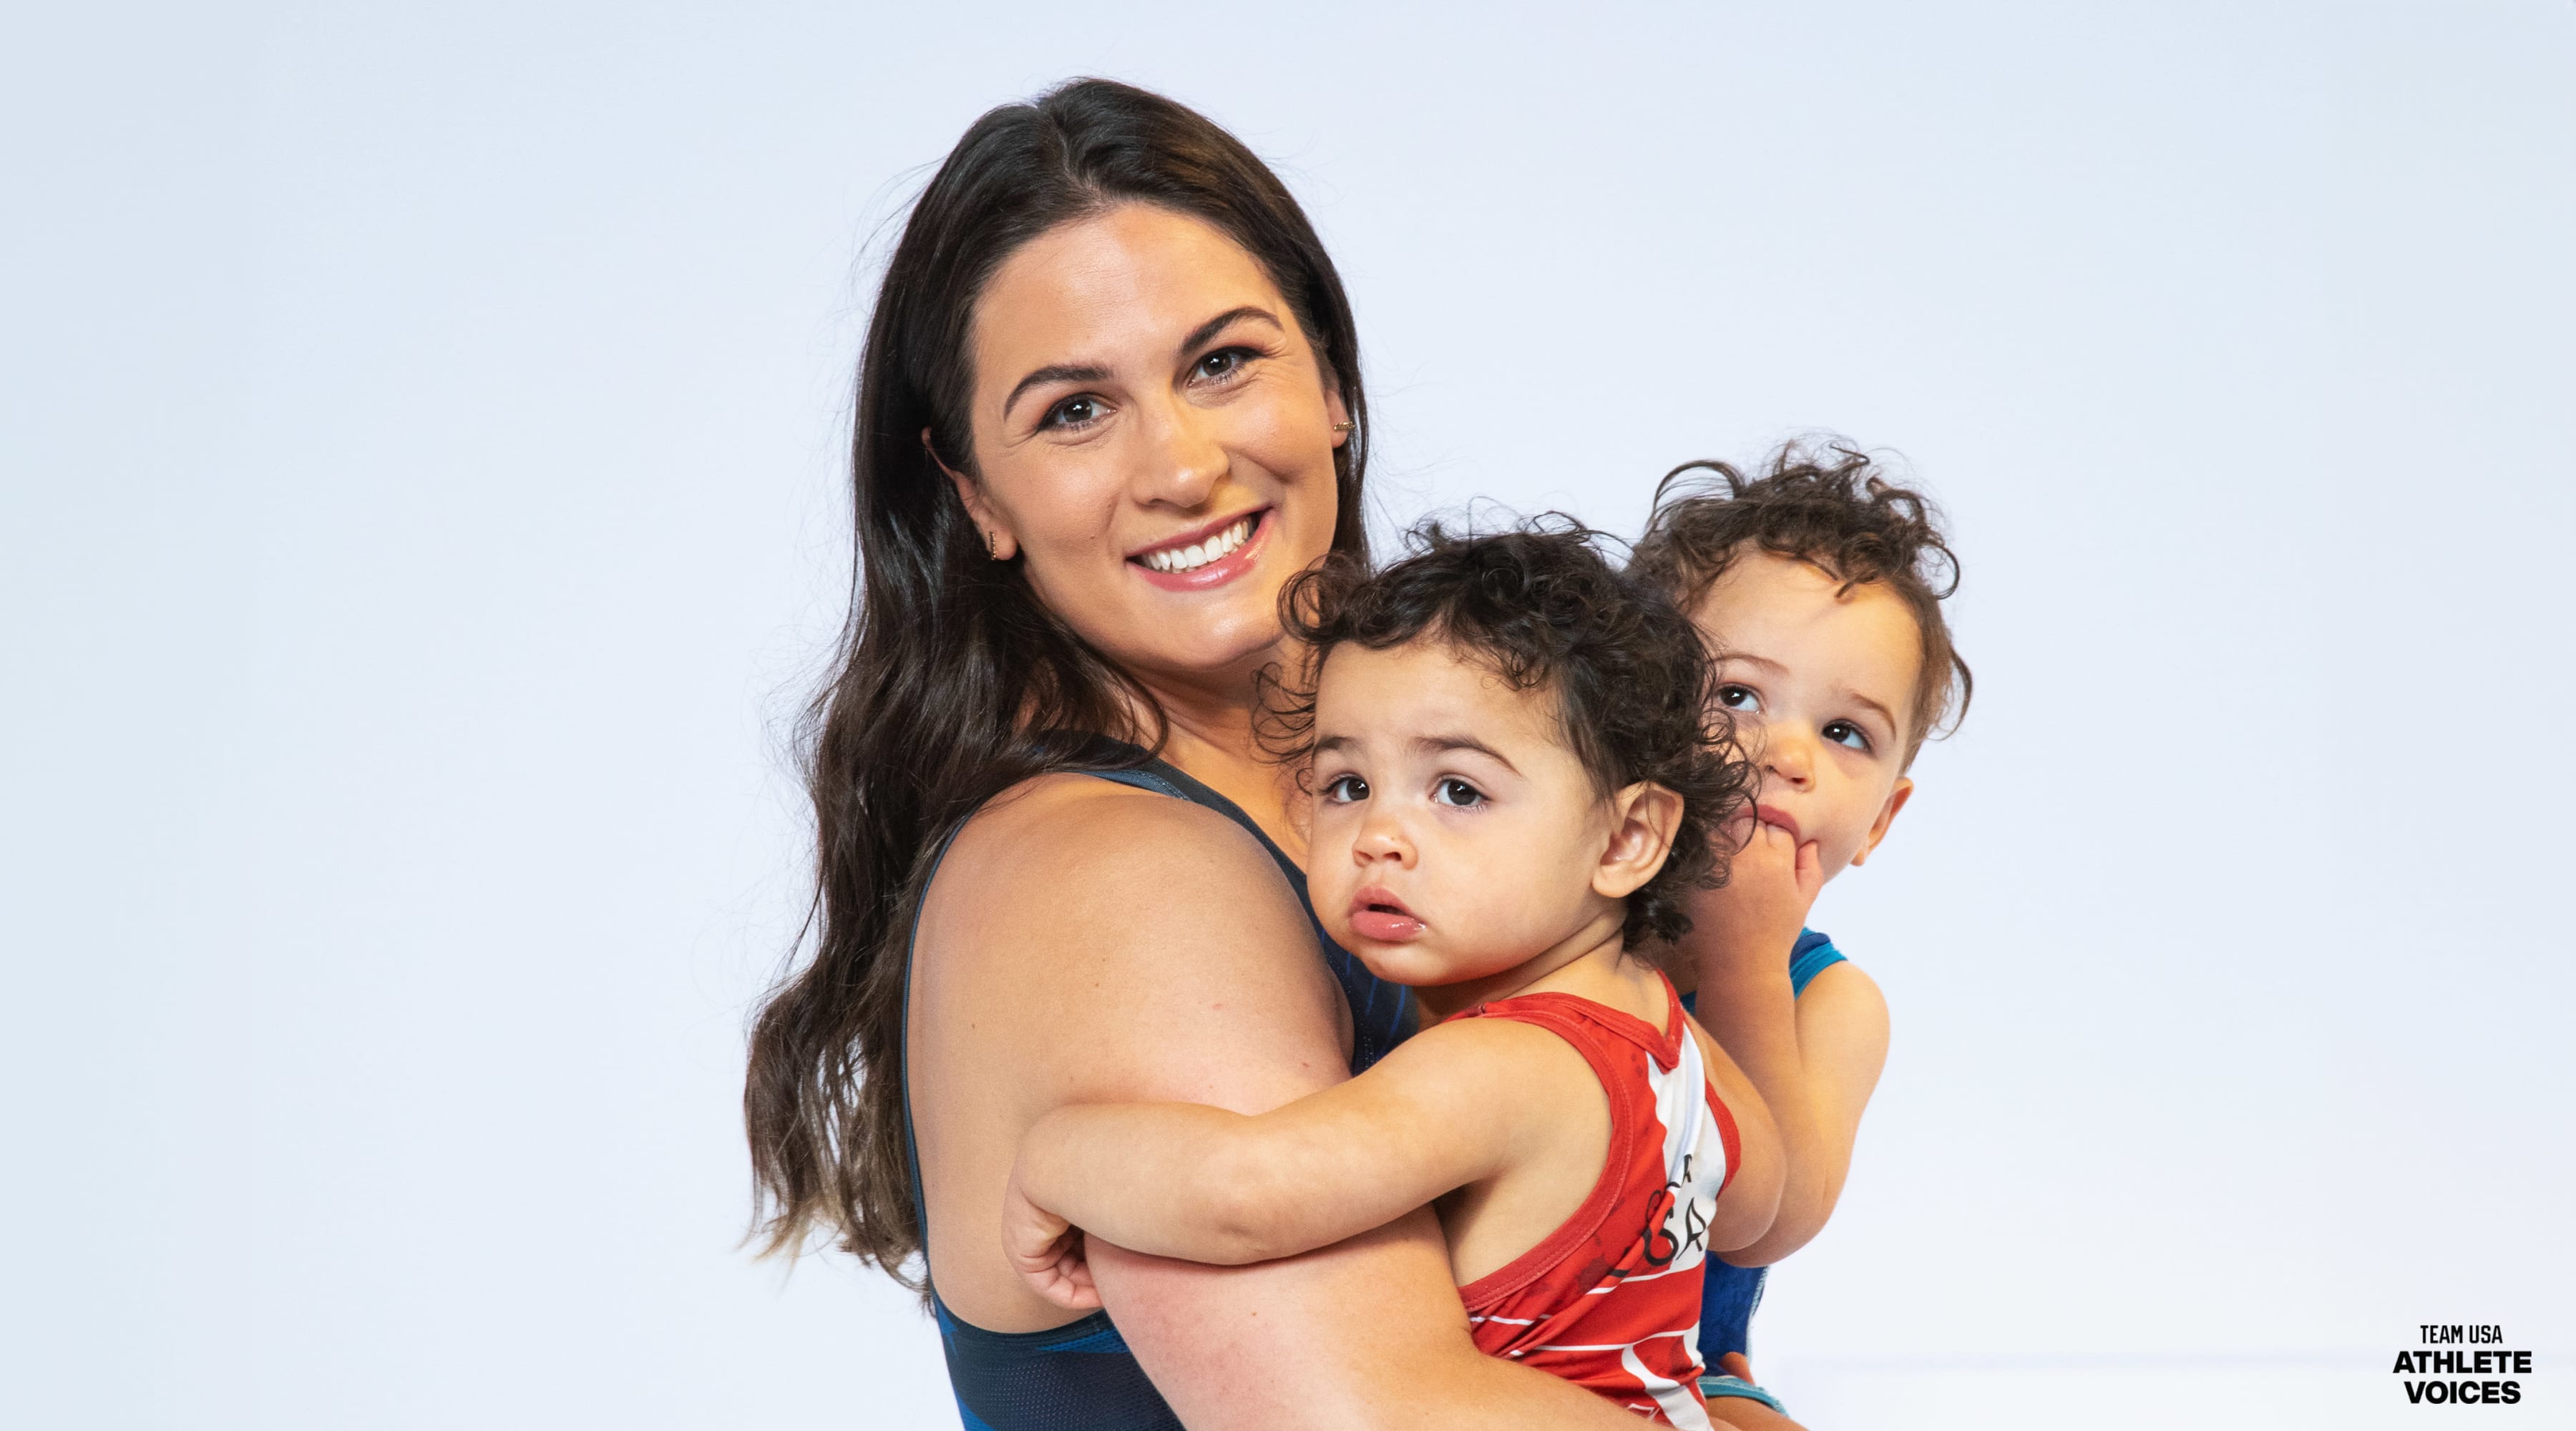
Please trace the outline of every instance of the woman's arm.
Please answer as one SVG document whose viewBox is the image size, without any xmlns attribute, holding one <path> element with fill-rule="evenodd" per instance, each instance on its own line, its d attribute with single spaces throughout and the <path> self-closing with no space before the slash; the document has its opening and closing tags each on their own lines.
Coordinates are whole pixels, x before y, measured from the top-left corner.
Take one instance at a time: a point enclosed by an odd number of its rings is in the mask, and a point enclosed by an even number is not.
<svg viewBox="0 0 2576 1431">
<path fill-rule="evenodd" d="M 1347 1015 L 1314 947 L 1306 918 L 1263 850 L 1224 818 L 1181 801 L 1063 776 L 979 817 L 958 840 L 926 909 L 914 979 L 910 1072 L 931 1220 L 930 1262 L 943 1298 L 961 1318 L 998 1331 L 1060 1326 L 1066 1314 L 1028 1289 L 1003 1253 L 999 1224 L 1011 1162 L 1025 1133 L 1054 1109 L 1076 1103 L 1178 1101 L 1258 1114 L 1346 1079 Z M 1601 1397 L 1475 1351 L 1435 1220 L 1422 1210 L 1317 1252 L 1232 1268 L 1139 1255 L 1103 1241 L 1088 1249 L 1099 1294 L 1143 1368 L 1191 1431 L 1302 1431 L 1306 1428 L 1628 1427 L 1629 1417 Z"/>
</svg>

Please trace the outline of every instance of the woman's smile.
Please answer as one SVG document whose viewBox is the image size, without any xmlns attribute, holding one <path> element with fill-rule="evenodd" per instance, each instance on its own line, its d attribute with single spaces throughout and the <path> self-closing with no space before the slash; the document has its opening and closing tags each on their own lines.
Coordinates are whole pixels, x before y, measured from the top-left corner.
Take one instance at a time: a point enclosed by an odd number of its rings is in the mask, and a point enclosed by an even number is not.
<svg viewBox="0 0 2576 1431">
<path fill-rule="evenodd" d="M 1252 569 L 1266 545 L 1271 509 L 1266 507 L 1199 527 L 1128 557 L 1128 563 L 1153 585 L 1169 590 L 1194 591 L 1221 585 Z"/>
</svg>

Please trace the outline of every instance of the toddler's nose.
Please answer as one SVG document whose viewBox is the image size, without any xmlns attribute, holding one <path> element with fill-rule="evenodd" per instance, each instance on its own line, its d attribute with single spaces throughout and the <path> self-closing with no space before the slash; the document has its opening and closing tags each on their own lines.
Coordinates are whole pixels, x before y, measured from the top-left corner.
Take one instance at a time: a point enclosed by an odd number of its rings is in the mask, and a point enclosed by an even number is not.
<svg viewBox="0 0 2576 1431">
<path fill-rule="evenodd" d="M 1412 848 L 1398 823 L 1392 819 L 1374 818 L 1364 824 L 1354 844 L 1355 859 L 1364 864 L 1383 859 L 1395 861 L 1399 865 L 1409 866 L 1412 858 Z"/>
<path fill-rule="evenodd" d="M 1783 739 L 1776 737 L 1766 741 L 1763 758 L 1763 770 L 1766 778 L 1775 779 L 1794 788 L 1805 789 L 1812 779 L 1812 753 L 1804 742 L 1793 739 Z"/>
</svg>

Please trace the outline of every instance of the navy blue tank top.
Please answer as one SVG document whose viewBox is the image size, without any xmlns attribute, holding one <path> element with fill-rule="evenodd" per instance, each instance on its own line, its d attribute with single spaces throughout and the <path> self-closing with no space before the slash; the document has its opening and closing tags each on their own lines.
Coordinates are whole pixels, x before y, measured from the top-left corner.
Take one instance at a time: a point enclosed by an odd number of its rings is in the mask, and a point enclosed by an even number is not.
<svg viewBox="0 0 2576 1431">
<path fill-rule="evenodd" d="M 1739 1268 L 1713 1255 L 1706 1258 L 1700 1340 L 1701 1355 L 1709 1372 L 1716 1375 L 1718 1358 L 1730 1352 L 1749 1356 L 1749 1325 L 1767 1283 L 1767 1268 Z M 1824 933 L 1803 929 L 1790 954 L 1793 997 L 1802 992 L 1823 969 L 1847 959 Z M 1695 992 L 1683 1001 L 1695 1011 Z"/>
<path fill-rule="evenodd" d="M 930 1294 L 965 1431 L 1181 1431 L 1179 1422 L 1141 1369 L 1105 1312 L 1096 1311 L 1062 1327 L 1027 1333 L 997 1333 L 968 1324 L 945 1307 L 933 1286 Z M 1408 988 L 1377 979 L 1364 964 L 1332 942 L 1316 922 L 1313 929 L 1322 955 L 1345 995 L 1354 1022 L 1353 1074 L 1370 1066 L 1413 1030 L 1416 1014 Z M 1088 769 L 1081 773 L 1185 800 L 1220 813 L 1251 833 L 1271 856 L 1314 922 L 1303 873 L 1236 804 L 1162 760 L 1144 760 L 1141 749 L 1112 742 L 1098 743 L 1105 764 L 1135 762 L 1123 768 Z M 929 1230 L 920 1199 L 920 1177 L 907 1090 L 905 1135 L 916 1209 L 926 1248 Z M 941 842 L 931 877 L 954 835 L 953 829 Z M 907 1018 L 910 947 L 905 975 Z"/>
</svg>

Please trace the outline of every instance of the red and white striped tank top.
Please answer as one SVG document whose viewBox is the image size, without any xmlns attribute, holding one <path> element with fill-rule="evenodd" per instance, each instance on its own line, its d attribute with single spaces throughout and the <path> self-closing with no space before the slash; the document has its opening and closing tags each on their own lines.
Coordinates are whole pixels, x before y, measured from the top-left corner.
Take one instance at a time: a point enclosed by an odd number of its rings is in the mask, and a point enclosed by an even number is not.
<svg viewBox="0 0 2576 1431">
<path fill-rule="evenodd" d="M 1666 979 L 1667 1012 L 1661 1032 L 1631 1015 L 1570 994 L 1536 993 L 1487 1003 L 1455 1016 L 1508 1019 L 1541 1027 L 1562 1037 L 1585 1057 L 1608 1096 L 1612 1131 L 1602 1175 L 1580 1210 L 1543 1241 L 1509 1264 L 1461 1289 L 1478 1347 L 1587 1387 L 1658 1423 L 1704 1431 L 1712 1426 L 1697 1386 L 1702 1371 L 1697 1345 L 1708 1225 L 1715 1201 L 1738 1164 L 1740 1146 L 1735 1122 L 1708 1082 L 1699 1048 L 1686 1027 L 1679 999 Z"/>
</svg>

